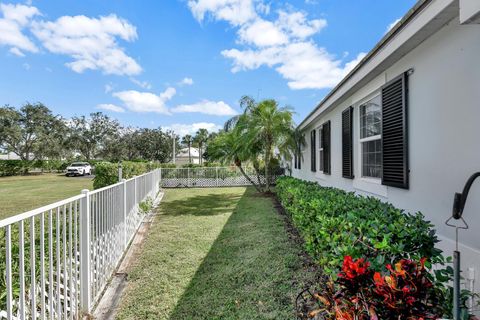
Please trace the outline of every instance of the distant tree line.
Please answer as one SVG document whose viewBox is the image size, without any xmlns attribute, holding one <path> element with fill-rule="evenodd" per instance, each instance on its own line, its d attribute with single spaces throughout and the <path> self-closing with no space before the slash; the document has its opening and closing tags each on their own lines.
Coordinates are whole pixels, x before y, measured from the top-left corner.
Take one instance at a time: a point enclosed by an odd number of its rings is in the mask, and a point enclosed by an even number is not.
<svg viewBox="0 0 480 320">
<path fill-rule="evenodd" d="M 156 161 L 163 163 L 171 162 L 173 155 L 173 132 L 168 130 L 144 128 L 124 127 L 117 121 L 100 112 L 92 113 L 88 116 L 75 116 L 69 119 L 53 114 L 51 110 L 41 103 L 33 104 L 27 103 L 19 109 L 9 106 L 0 107 L 0 151 L 16 153 L 22 160 L 63 159 L 70 159 L 79 158 L 87 160 L 96 159 L 102 159 L 114 162 L 124 160 L 133 161 L 137 160 Z M 184 146 L 190 150 L 194 146 L 198 147 L 201 155 L 203 154 L 208 141 L 213 136 L 205 129 L 200 129 L 195 136 L 187 135 L 181 141 L 179 136 L 175 135 L 176 152 L 180 150 L 182 141 Z"/>
</svg>

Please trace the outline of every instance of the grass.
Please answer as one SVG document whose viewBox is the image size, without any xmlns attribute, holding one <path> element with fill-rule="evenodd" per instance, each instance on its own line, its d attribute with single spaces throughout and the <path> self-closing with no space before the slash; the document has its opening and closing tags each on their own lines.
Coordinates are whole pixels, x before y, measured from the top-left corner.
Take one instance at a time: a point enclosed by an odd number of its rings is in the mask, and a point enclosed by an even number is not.
<svg viewBox="0 0 480 320">
<path fill-rule="evenodd" d="M 0 219 L 1 219 L 39 207 L 79 194 L 82 189 L 93 189 L 93 183 L 91 178 L 76 178 L 66 177 L 60 174 L 40 174 L 38 175 L 3 177 L 0 178 Z"/>
<path fill-rule="evenodd" d="M 257 196 L 252 188 L 217 188 L 213 189 L 168 189 L 159 211 L 136 261 L 129 272 L 127 287 L 120 304 L 117 319 L 295 319 L 294 305 L 296 296 L 306 283 L 315 276 L 302 265 L 301 246 L 289 240 L 282 217 L 274 209 L 271 198 Z"/>
</svg>

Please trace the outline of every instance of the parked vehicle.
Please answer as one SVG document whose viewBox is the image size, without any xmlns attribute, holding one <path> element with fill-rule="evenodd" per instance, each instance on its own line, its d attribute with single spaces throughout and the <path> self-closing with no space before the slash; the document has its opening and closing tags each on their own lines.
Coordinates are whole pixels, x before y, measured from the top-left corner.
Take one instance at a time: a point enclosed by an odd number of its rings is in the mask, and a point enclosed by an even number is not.
<svg viewBox="0 0 480 320">
<path fill-rule="evenodd" d="M 86 162 L 75 162 L 66 168 L 66 176 L 89 175 L 92 173 L 92 168 L 90 164 Z"/>
</svg>

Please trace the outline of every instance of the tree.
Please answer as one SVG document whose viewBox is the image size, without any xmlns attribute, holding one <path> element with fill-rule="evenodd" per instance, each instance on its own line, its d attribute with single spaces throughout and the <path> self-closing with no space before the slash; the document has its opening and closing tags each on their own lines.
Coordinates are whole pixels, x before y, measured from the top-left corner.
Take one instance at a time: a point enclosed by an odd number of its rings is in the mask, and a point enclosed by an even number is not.
<svg viewBox="0 0 480 320">
<path fill-rule="evenodd" d="M 173 157 L 172 132 L 170 131 L 163 132 L 160 128 L 158 129 L 149 129 L 145 128 L 138 131 L 135 140 L 135 146 L 141 159 L 153 161 L 158 161 L 162 163 L 166 163 L 172 161 Z M 178 135 L 175 138 L 176 149 L 180 147 Z"/>
<path fill-rule="evenodd" d="M 203 164 L 203 148 L 208 138 L 208 130 L 203 128 L 202 128 L 197 131 L 195 136 L 194 138 L 194 142 L 198 144 L 199 150 L 199 158 L 200 164 Z"/>
<path fill-rule="evenodd" d="M 86 118 L 85 116 L 73 117 L 71 121 L 72 138 L 72 142 L 75 149 L 82 154 L 83 157 L 89 160 L 99 155 L 109 142 L 118 138 L 118 131 L 120 127 L 118 121 L 110 119 L 108 116 L 100 112 L 90 113 L 90 118 Z"/>
<path fill-rule="evenodd" d="M 260 192 L 262 191 L 260 184 L 255 183 L 245 171 L 242 165 L 244 162 L 250 160 L 254 155 L 255 151 L 244 147 L 240 136 L 241 132 L 238 128 L 230 130 L 229 132 L 220 132 L 215 139 L 210 142 L 207 148 L 207 152 L 210 158 L 214 159 L 222 163 L 229 165 L 233 163 L 240 171 L 245 178 Z"/>
<path fill-rule="evenodd" d="M 189 163 L 191 163 L 192 162 L 191 157 L 191 148 L 193 140 L 192 136 L 188 134 L 182 138 L 182 144 L 186 146 L 187 146 L 188 150 L 189 159 Z"/>
<path fill-rule="evenodd" d="M 270 192 L 271 176 L 271 166 L 277 161 L 276 156 L 284 156 L 287 158 L 291 157 L 292 152 L 296 151 L 296 142 L 294 126 L 291 109 L 287 107 L 279 107 L 275 100 L 264 100 L 257 104 L 251 97 L 242 97 L 240 103 L 244 110 L 243 113 L 230 119 L 224 125 L 225 133 L 218 142 L 219 136 L 211 143 L 216 148 L 209 148 L 208 153 L 211 158 L 226 159 L 218 149 L 223 144 L 224 148 L 230 148 L 223 153 L 232 153 L 230 157 L 235 158 L 243 162 L 247 161 L 252 164 L 257 173 L 258 182 L 260 185 L 260 160 L 264 165 L 265 191 Z M 229 137 L 235 141 L 235 144 L 226 145 L 225 141 L 225 137 Z"/>
<path fill-rule="evenodd" d="M 295 148 L 292 137 L 295 130 L 292 115 L 292 110 L 287 107 L 279 107 L 275 100 L 270 99 L 264 100 L 257 104 L 251 111 L 247 119 L 245 127 L 246 141 L 246 145 L 256 146 L 261 145 L 262 149 L 265 170 L 266 190 L 269 193 L 271 180 L 270 163 L 274 156 L 274 149 L 281 154 L 286 154 L 290 155 Z"/>
<path fill-rule="evenodd" d="M 65 129 L 64 124 L 60 117 L 54 115 L 47 107 L 40 103 L 33 104 L 27 103 L 18 110 L 12 107 L 8 106 L 0 108 L 0 144 L 3 149 L 16 154 L 24 161 L 39 159 L 43 156 L 58 154 L 58 144 L 63 142 L 61 139 L 63 130 Z"/>
</svg>

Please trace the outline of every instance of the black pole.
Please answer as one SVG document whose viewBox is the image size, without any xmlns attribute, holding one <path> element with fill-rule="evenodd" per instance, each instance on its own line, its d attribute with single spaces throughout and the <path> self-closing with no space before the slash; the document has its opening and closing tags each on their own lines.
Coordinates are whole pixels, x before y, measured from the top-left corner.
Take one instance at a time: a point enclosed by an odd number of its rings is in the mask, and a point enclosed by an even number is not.
<svg viewBox="0 0 480 320">
<path fill-rule="evenodd" d="M 460 252 L 456 250 L 455 249 L 454 254 L 453 260 L 454 268 L 453 299 L 453 319 L 456 320 L 460 320 L 460 313 L 461 315 L 460 308 L 460 256 Z"/>
</svg>

